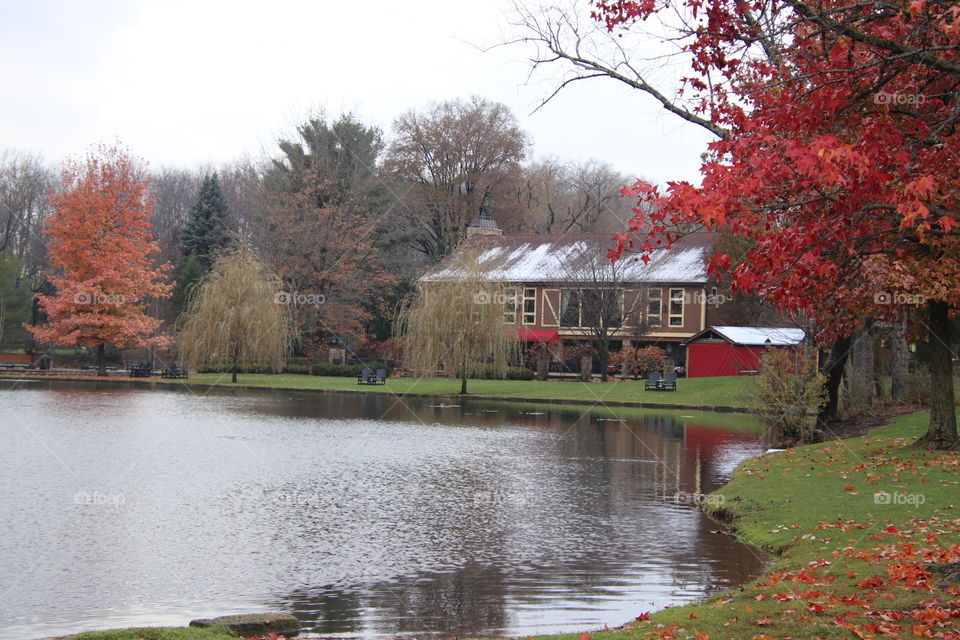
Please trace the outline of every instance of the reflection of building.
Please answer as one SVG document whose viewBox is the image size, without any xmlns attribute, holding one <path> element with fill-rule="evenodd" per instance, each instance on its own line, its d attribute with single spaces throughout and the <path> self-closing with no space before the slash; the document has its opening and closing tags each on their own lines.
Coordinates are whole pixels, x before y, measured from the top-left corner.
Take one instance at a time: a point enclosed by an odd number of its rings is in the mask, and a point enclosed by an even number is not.
<svg viewBox="0 0 960 640">
<path fill-rule="evenodd" d="M 709 322 L 710 295 L 716 296 L 715 287 L 707 291 L 708 278 L 705 265 L 713 250 L 714 235 L 705 233 L 690 234 L 677 241 L 672 248 L 653 251 L 648 260 L 627 257 L 612 264 L 606 256 L 612 240 L 607 234 L 503 235 L 491 218 L 478 218 L 468 228 L 467 238 L 451 257 L 421 279 L 424 284 L 467 278 L 458 266 L 458 258 L 476 255 L 476 270 L 470 274 L 509 285 L 504 317 L 506 322 L 517 326 L 519 340 L 530 342 L 583 341 L 589 339 L 598 322 L 599 308 L 608 308 L 602 297 L 614 291 L 616 315 L 607 325 L 616 348 L 625 341 L 671 345 L 673 354 L 678 355 L 684 341 L 702 331 Z"/>
<path fill-rule="evenodd" d="M 771 348 L 790 348 L 800 343 L 805 337 L 804 331 L 798 328 L 776 327 L 751 327 L 711 326 L 686 341 L 687 349 L 687 377 L 708 377 L 740 375 L 747 373 L 755 373 L 760 369 L 762 353 Z"/>
</svg>

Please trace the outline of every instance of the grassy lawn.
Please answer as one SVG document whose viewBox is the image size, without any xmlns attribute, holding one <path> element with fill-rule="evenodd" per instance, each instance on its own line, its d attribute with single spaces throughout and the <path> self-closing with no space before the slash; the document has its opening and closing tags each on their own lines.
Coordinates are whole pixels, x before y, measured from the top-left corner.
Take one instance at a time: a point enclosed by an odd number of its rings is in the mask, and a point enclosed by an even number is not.
<svg viewBox="0 0 960 640">
<path fill-rule="evenodd" d="M 748 460 L 736 471 L 730 483 L 710 497 L 709 504 L 715 515 L 731 519 L 737 535 L 780 555 L 767 573 L 743 589 L 716 594 L 703 603 L 664 610 L 615 630 L 590 633 L 592 640 L 652 638 L 705 640 L 737 638 L 742 640 L 886 638 L 960 638 L 960 586 L 937 587 L 940 577 L 925 570 L 924 566 L 960 561 L 960 513 L 954 507 L 960 499 L 960 453 L 926 452 L 908 445 L 925 430 L 926 414 L 907 415 L 863 438 L 803 447 Z M 545 637 L 577 638 L 576 634 Z"/>
<path fill-rule="evenodd" d="M 676 392 L 644 391 L 642 381 L 595 383 L 545 381 L 470 380 L 468 390 L 470 396 L 552 400 L 569 400 L 591 404 L 599 402 L 662 403 L 692 406 L 720 406 L 745 407 L 754 378 L 749 377 L 679 379 Z M 355 378 L 294 375 L 240 374 L 238 385 L 275 388 L 345 390 L 403 394 L 450 395 L 459 393 L 460 381 L 448 379 L 389 378 L 385 385 L 358 385 Z M 169 381 L 170 384 L 210 385 L 231 385 L 229 374 L 192 374 L 188 381 Z"/>
</svg>

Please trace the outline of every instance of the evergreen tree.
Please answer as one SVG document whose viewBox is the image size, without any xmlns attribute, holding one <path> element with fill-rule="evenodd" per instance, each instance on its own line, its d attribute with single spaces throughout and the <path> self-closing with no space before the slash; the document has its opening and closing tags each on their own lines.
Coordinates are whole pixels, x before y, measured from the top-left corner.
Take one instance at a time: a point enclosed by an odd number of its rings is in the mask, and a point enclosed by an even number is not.
<svg viewBox="0 0 960 640">
<path fill-rule="evenodd" d="M 201 285 L 205 279 L 208 272 L 201 263 L 197 255 L 191 255 L 178 269 L 175 277 L 176 283 L 172 291 L 171 302 L 174 318 L 178 318 L 185 309 L 190 296 L 195 288 Z"/>
<path fill-rule="evenodd" d="M 181 251 L 185 257 L 196 256 L 204 270 L 209 270 L 215 258 L 215 252 L 230 245 L 230 229 L 228 219 L 228 206 L 217 173 L 204 176 L 198 195 L 197 201 L 189 212 L 189 218 L 181 236 Z"/>
<path fill-rule="evenodd" d="M 31 307 L 32 297 L 27 284 L 22 276 L 23 270 L 23 259 L 7 254 L 0 254 L 0 344 L 10 346 L 28 342 L 28 337 L 21 324 L 30 320 L 29 314 Z"/>
</svg>

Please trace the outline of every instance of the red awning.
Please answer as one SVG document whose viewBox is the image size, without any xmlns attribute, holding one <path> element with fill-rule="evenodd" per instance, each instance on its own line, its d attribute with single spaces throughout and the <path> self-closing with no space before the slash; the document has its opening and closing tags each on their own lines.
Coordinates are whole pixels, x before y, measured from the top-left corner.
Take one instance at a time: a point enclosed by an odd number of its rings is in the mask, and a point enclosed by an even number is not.
<svg viewBox="0 0 960 640">
<path fill-rule="evenodd" d="M 558 331 L 554 330 L 531 329 L 519 328 L 517 331 L 519 340 L 526 342 L 533 342 L 550 343 L 559 340 L 559 336 Z"/>
</svg>

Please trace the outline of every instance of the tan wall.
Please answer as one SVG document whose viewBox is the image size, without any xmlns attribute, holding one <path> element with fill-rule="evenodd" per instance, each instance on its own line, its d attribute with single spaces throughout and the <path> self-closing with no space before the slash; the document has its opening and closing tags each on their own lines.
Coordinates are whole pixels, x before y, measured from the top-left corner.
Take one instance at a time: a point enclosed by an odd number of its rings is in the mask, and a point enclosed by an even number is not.
<svg viewBox="0 0 960 640">
<path fill-rule="evenodd" d="M 660 326 L 650 326 L 644 338 L 659 338 L 678 341 L 692 336 L 705 328 L 706 294 L 703 287 L 687 285 L 656 285 L 652 288 L 662 289 Z M 561 289 L 568 288 L 560 285 L 536 284 L 537 285 L 517 286 L 519 295 L 515 323 L 518 328 L 554 330 L 559 332 L 562 337 L 581 338 L 590 336 L 589 328 L 560 327 L 560 315 Z M 681 326 L 671 326 L 669 320 L 670 290 L 683 290 L 683 310 Z M 534 323 L 523 322 L 523 299 L 524 289 L 534 289 L 536 304 Z M 643 295 L 643 288 L 625 290 L 624 305 L 628 310 L 639 303 L 637 297 Z M 614 336 L 622 339 L 639 338 L 636 333 L 627 328 Z"/>
</svg>

